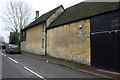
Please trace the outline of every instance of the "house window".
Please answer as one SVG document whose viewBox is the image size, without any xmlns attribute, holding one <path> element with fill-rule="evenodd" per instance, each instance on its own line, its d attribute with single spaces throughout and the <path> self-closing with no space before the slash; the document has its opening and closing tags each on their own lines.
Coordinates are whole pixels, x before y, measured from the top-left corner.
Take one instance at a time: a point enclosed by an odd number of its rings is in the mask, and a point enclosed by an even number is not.
<svg viewBox="0 0 120 80">
<path fill-rule="evenodd" d="M 114 17 L 116 18 L 112 18 L 111 21 L 111 28 L 119 28 L 120 26 L 120 17 Z"/>
<path fill-rule="evenodd" d="M 42 48 L 44 48 L 44 39 L 42 39 Z"/>
<path fill-rule="evenodd" d="M 22 40 L 25 41 L 26 41 L 26 34 L 25 30 L 22 34 Z"/>
<path fill-rule="evenodd" d="M 25 36 L 25 34 L 27 33 L 23 32 L 23 36 Z"/>
</svg>

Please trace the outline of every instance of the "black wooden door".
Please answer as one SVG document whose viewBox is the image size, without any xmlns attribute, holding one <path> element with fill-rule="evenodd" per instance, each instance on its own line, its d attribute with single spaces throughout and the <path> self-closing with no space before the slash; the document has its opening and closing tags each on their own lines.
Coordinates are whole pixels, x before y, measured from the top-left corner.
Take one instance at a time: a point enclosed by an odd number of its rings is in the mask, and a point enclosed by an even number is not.
<svg viewBox="0 0 120 80">
<path fill-rule="evenodd" d="M 108 70 L 120 72 L 120 31 L 107 31 L 105 32 L 101 32 L 91 33 L 91 65 L 94 67 Z"/>
</svg>

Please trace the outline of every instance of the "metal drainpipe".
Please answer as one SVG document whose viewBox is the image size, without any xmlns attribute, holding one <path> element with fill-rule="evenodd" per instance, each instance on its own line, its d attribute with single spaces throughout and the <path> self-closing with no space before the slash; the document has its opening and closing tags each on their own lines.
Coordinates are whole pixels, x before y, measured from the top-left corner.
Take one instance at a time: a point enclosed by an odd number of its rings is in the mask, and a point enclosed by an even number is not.
<svg viewBox="0 0 120 80">
<path fill-rule="evenodd" d="M 47 28 L 46 30 L 47 27 L 45 23 L 45 56 L 47 56 Z"/>
</svg>

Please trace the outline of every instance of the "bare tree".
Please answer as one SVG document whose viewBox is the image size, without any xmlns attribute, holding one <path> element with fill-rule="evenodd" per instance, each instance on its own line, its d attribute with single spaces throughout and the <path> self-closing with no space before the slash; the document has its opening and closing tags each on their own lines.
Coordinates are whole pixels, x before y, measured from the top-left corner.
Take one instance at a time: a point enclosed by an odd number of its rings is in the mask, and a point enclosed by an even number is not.
<svg viewBox="0 0 120 80">
<path fill-rule="evenodd" d="M 19 33 L 18 38 L 19 36 L 18 43 L 20 47 L 21 45 L 21 39 L 22 41 L 21 34 L 22 36 L 21 31 L 21 30 L 34 20 L 34 14 L 32 13 L 34 13 L 31 7 L 30 8 L 30 4 L 29 6 L 25 1 L 21 0 L 17 0 L 16 2 L 12 0 L 8 3 L 8 4 L 4 10 L 2 10 L 2 14 L 1 19 L 2 19 L 2 23 L 6 24 L 5 25 L 3 28 L 3 29 L 11 32 L 13 32 L 17 33 L 15 32 Z"/>
<path fill-rule="evenodd" d="M 3 42 L 3 38 L 4 37 L 0 36 L 0 43 Z"/>
<path fill-rule="evenodd" d="M 5 24 L 4 29 L 10 31 L 16 32 L 20 32 L 21 30 L 22 29 L 28 25 L 32 20 L 33 22 L 34 17 L 33 12 L 31 8 L 27 3 L 20 0 L 18 3 L 18 1 L 16 2 L 10 1 L 7 6 L 6 9 L 2 10 L 2 14 L 3 13 L 1 17 L 1 18 Z"/>
</svg>

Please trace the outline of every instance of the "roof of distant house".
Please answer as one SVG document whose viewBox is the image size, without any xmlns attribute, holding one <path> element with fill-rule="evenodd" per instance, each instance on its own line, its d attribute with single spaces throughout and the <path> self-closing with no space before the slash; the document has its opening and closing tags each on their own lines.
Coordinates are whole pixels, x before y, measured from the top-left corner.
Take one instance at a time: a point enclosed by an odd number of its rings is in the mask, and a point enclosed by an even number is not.
<svg viewBox="0 0 120 80">
<path fill-rule="evenodd" d="M 65 10 L 56 20 L 52 23 L 51 24 L 48 28 L 49 30 L 49 28 L 53 28 L 61 25 L 67 24 L 72 22 L 77 21 L 91 17 L 97 15 L 107 12 L 115 10 L 120 9 L 120 7 L 119 2 L 82 2 L 80 3 L 79 3 L 76 5 L 70 7 Z"/>
<path fill-rule="evenodd" d="M 59 7 L 63 7 L 61 4 L 60 6 L 46 13 L 42 15 L 37 19 L 31 23 L 25 28 L 22 30 L 25 30 L 29 28 L 33 27 L 42 23 L 46 21 L 47 21 L 48 18 L 57 10 L 58 10 Z"/>
</svg>

